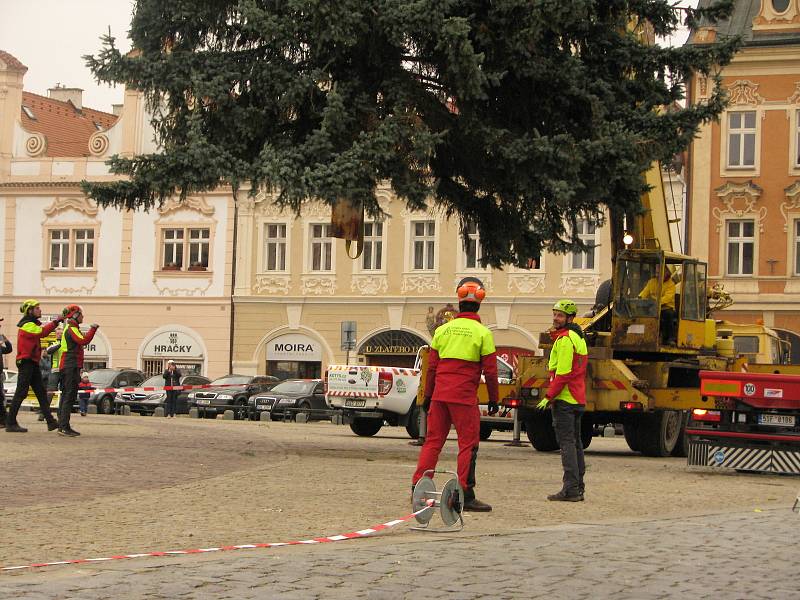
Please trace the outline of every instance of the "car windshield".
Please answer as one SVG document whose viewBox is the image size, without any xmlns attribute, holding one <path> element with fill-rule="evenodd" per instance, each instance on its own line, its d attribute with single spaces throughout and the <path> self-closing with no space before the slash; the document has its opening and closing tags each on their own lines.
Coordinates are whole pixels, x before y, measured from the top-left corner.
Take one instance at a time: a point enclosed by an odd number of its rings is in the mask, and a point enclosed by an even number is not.
<svg viewBox="0 0 800 600">
<path fill-rule="evenodd" d="M 119 371 L 112 369 L 98 369 L 89 372 L 89 379 L 92 384 L 102 387 L 111 384 L 114 378 L 119 372 Z"/>
<path fill-rule="evenodd" d="M 164 379 L 163 375 L 156 375 L 149 378 L 142 383 L 140 387 L 164 387 Z"/>
<path fill-rule="evenodd" d="M 310 394 L 315 386 L 317 382 L 313 381 L 295 380 L 288 380 L 279 383 L 270 390 L 270 393 L 302 394 Z"/>
<path fill-rule="evenodd" d="M 242 384 L 248 384 L 252 380 L 251 376 L 232 375 L 228 375 L 217 379 L 212 382 L 213 385 L 219 385 Z"/>
</svg>

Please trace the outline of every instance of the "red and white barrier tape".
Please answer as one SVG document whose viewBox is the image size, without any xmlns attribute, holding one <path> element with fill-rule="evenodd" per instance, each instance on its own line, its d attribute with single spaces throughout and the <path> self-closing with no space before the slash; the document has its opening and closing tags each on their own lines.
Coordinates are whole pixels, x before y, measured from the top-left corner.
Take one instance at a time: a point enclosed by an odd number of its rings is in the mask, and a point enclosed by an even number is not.
<svg viewBox="0 0 800 600">
<path fill-rule="evenodd" d="M 30 569 L 61 565 L 96 563 L 117 560 L 151 557 L 158 557 L 221 552 L 235 550 L 269 548 L 296 545 L 305 545 L 342 541 L 351 539 L 366 538 L 412 520 L 419 514 L 433 506 L 435 500 L 429 499 L 425 507 L 403 517 L 362 530 L 338 535 L 286 542 L 246 544 L 196 549 L 141 553 L 94 558 L 78 559 L 30 564 L 17 566 L 0 567 L 0 572 Z"/>
<path fill-rule="evenodd" d="M 175 391 L 212 388 L 239 387 L 247 384 L 237 383 L 239 384 L 209 384 L 189 385 L 150 387 L 135 387 L 113 388 L 79 388 L 79 391 L 84 391 L 111 393 L 115 392 L 119 393 L 142 392 Z"/>
</svg>

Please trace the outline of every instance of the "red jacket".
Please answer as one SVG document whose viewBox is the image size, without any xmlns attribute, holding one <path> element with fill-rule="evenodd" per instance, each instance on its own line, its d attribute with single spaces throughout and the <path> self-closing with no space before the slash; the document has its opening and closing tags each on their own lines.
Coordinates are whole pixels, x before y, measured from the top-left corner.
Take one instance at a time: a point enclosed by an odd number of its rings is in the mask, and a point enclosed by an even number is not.
<svg viewBox="0 0 800 600">
<path fill-rule="evenodd" d="M 77 367 L 79 369 L 83 367 L 84 359 L 84 346 L 88 345 L 93 338 L 96 331 L 95 327 L 90 328 L 86 334 L 83 334 L 75 323 L 71 320 L 65 327 L 62 339 L 61 346 L 62 352 L 60 362 L 60 369 Z"/>
<path fill-rule="evenodd" d="M 55 330 L 60 321 L 51 321 L 43 326 L 39 320 L 30 316 L 26 316 L 21 319 L 17 325 L 18 329 L 17 350 L 17 360 L 29 359 L 37 363 L 40 361 L 42 349 L 40 339 L 47 336 Z"/>
<path fill-rule="evenodd" d="M 477 329 L 473 347 L 475 355 L 474 360 L 464 360 L 456 358 L 440 358 L 439 352 L 432 347 L 429 354 L 425 393 L 425 397 L 431 397 L 432 400 L 458 404 L 473 405 L 477 404 L 477 392 L 482 371 L 484 375 L 490 401 L 498 402 L 499 396 L 496 353 L 490 332 L 481 325 Z M 437 330 L 456 325 L 459 319 L 468 319 L 480 322 L 479 316 L 475 313 L 459 313 L 454 320 L 441 326 Z M 434 335 L 433 347 L 444 336 Z M 446 345 L 447 341 L 441 340 L 441 343 Z M 455 343 L 463 344 L 463 340 Z M 482 351 L 489 352 L 484 355 Z"/>
</svg>

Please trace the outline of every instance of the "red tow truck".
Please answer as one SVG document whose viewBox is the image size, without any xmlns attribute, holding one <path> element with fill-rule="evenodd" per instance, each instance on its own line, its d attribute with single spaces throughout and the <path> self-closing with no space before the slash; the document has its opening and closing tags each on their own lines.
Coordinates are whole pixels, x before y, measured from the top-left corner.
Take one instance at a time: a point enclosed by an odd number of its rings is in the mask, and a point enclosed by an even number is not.
<svg viewBox="0 0 800 600">
<path fill-rule="evenodd" d="M 688 466 L 727 468 L 743 471 L 800 474 L 800 376 L 777 373 L 763 373 L 700 371 L 700 391 L 703 401 L 708 403 L 708 408 L 692 410 L 685 432 L 689 443 Z"/>
</svg>

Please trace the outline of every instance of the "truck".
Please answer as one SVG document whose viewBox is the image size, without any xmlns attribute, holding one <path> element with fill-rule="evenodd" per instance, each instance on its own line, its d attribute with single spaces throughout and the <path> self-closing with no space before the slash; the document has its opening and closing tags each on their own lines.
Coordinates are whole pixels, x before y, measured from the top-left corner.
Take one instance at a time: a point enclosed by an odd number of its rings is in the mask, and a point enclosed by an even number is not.
<svg viewBox="0 0 800 600">
<path fill-rule="evenodd" d="M 687 464 L 693 466 L 770 473 L 800 474 L 800 375 L 776 373 L 722 372 L 700 371 L 700 395 L 705 407 L 692 410 L 686 431 L 689 446 Z"/>
<path fill-rule="evenodd" d="M 343 423 L 348 424 L 353 432 L 360 436 L 374 436 L 386 424 L 393 426 L 404 426 L 409 436 L 415 439 L 420 436 L 420 415 L 427 366 L 428 346 L 423 346 L 418 351 L 414 368 L 358 365 L 330 365 L 324 375 L 326 404 L 331 408 L 340 411 Z M 513 430 L 513 411 L 501 402 L 499 406 L 489 406 L 486 385 L 482 382 L 477 393 L 481 412 L 481 439 L 486 441 L 494 430 Z M 500 399 L 512 398 L 517 390 L 513 369 L 507 361 L 497 357 Z"/>
</svg>

